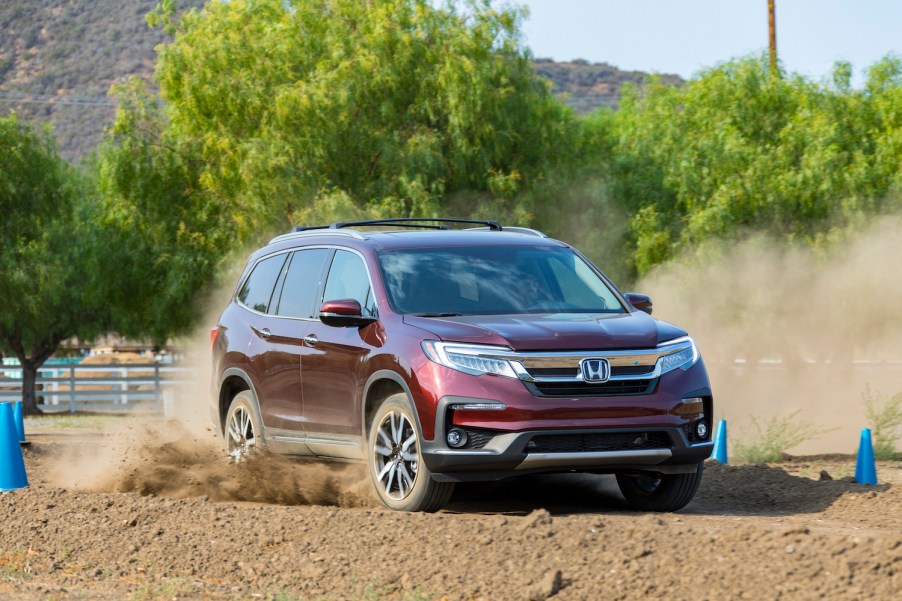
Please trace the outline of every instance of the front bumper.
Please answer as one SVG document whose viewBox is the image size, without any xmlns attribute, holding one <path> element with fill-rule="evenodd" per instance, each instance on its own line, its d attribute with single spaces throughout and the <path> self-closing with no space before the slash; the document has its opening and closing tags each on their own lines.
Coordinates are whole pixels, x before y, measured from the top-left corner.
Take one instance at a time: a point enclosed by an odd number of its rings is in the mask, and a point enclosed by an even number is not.
<svg viewBox="0 0 902 601">
<path fill-rule="evenodd" d="M 631 394 L 600 396 L 557 397 L 536 395 L 520 380 L 491 375 L 472 376 L 427 362 L 417 374 L 417 380 L 429 393 L 418 398 L 417 408 L 424 434 L 421 450 L 423 461 L 438 481 L 494 480 L 527 473 L 576 471 L 606 473 L 635 471 L 666 473 L 694 473 L 698 464 L 710 456 L 713 446 L 710 436 L 713 414 L 713 397 L 703 361 L 699 359 L 695 365 L 686 370 L 678 369 L 659 377 L 647 391 Z M 467 432 L 468 441 L 462 448 L 453 448 L 446 442 L 448 431 L 457 427 Z M 709 429 L 705 436 L 697 437 L 695 429 L 701 420 Z M 697 409 L 700 398 L 702 409 L 689 410 L 686 402 Z"/>
<path fill-rule="evenodd" d="M 713 442 L 690 443 L 681 427 L 663 428 L 619 428 L 568 430 L 562 431 L 534 430 L 496 435 L 481 449 L 452 449 L 439 440 L 424 443 L 422 451 L 423 460 L 437 481 L 466 481 L 495 480 L 511 476 L 531 473 L 576 471 L 602 473 L 638 471 L 665 473 L 687 473 L 695 471 L 696 465 L 709 457 L 713 447 Z M 669 442 L 660 448 L 622 449 L 615 450 L 564 452 L 532 452 L 528 447 L 534 438 L 551 435 L 566 437 L 590 437 L 594 436 L 635 434 L 637 440 L 654 433 L 661 433 Z"/>
</svg>

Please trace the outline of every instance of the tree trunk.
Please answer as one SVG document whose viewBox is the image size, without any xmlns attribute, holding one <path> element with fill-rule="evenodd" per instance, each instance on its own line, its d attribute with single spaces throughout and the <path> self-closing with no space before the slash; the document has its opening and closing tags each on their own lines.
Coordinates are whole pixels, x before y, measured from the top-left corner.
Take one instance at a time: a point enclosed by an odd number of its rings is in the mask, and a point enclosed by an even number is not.
<svg viewBox="0 0 902 601">
<path fill-rule="evenodd" d="M 22 395 L 23 405 L 23 414 L 28 415 L 39 415 L 43 413 L 38 407 L 38 399 L 36 395 L 36 381 L 38 370 L 56 349 L 63 337 L 53 333 L 42 343 L 38 344 L 36 349 L 29 356 L 20 337 L 6 337 L 5 342 L 14 352 L 19 361 L 23 375 Z"/>
<path fill-rule="evenodd" d="M 36 394 L 36 382 L 37 372 L 39 365 L 32 362 L 22 362 L 23 383 L 22 387 L 23 407 L 23 415 L 40 415 L 43 413 L 38 407 L 38 400 Z"/>
</svg>

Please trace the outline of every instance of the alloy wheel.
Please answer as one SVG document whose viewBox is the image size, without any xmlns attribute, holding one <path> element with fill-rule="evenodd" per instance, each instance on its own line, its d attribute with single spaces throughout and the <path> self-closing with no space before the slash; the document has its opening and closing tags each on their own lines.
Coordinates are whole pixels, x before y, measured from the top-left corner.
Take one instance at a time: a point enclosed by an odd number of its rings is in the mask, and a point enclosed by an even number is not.
<svg viewBox="0 0 902 601">
<path fill-rule="evenodd" d="M 383 489 L 386 496 L 395 500 L 401 500 L 407 497 L 413 489 L 419 465 L 417 436 L 415 428 L 404 414 L 398 411 L 390 411 L 379 424 L 373 450 L 376 480 Z"/>
</svg>

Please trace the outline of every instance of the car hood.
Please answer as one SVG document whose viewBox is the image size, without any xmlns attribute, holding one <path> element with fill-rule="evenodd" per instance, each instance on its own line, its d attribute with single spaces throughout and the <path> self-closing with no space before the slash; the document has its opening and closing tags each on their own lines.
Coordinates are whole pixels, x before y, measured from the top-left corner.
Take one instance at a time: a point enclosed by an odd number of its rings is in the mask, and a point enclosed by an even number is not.
<svg viewBox="0 0 902 601">
<path fill-rule="evenodd" d="M 652 348 L 661 342 L 686 335 L 685 331 L 664 322 L 658 321 L 642 311 L 621 314 L 585 313 L 574 314 L 570 313 L 515 315 L 486 315 L 432 318 L 404 315 L 404 322 L 430 332 L 440 340 L 506 346 L 518 351 L 631 349 Z"/>
</svg>

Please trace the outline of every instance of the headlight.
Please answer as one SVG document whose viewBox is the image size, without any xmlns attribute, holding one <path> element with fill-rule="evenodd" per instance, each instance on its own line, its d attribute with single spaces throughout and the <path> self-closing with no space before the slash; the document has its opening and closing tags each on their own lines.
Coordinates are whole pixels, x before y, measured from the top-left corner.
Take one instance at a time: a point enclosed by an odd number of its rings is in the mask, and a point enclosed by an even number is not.
<svg viewBox="0 0 902 601">
<path fill-rule="evenodd" d="M 699 355 L 698 351 L 694 342 L 690 337 L 683 337 L 661 344 L 658 348 L 666 352 L 671 347 L 677 350 L 661 357 L 659 362 L 662 375 L 679 368 L 684 370 L 688 369 L 697 362 Z"/>
<path fill-rule="evenodd" d="M 485 345 L 475 345 L 427 340 L 422 342 L 422 348 L 427 357 L 434 362 L 454 370 L 472 375 L 493 374 L 516 379 L 517 377 L 513 369 L 507 360 L 491 357 L 494 353 L 511 351 L 507 348 Z"/>
</svg>

